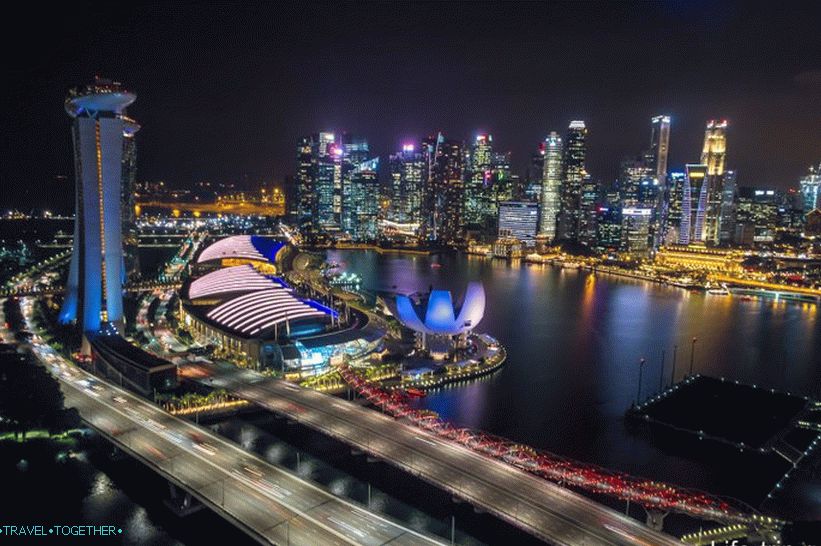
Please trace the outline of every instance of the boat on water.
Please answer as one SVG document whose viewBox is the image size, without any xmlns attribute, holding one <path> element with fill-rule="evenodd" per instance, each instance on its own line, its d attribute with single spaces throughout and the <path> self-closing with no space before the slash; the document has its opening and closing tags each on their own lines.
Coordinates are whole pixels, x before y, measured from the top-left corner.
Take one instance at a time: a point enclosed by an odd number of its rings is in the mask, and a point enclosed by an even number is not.
<svg viewBox="0 0 821 546">
<path fill-rule="evenodd" d="M 413 398 L 419 398 L 424 397 L 426 396 L 426 392 L 420 389 L 414 388 L 406 388 L 405 391 L 407 395 Z"/>
<path fill-rule="evenodd" d="M 706 291 L 708 295 L 721 296 L 726 296 L 731 295 L 729 291 L 723 288 L 711 288 Z"/>
<path fill-rule="evenodd" d="M 776 301 L 793 302 L 801 303 L 818 304 L 821 302 L 817 296 L 790 292 L 783 292 L 758 288 L 746 288 L 734 287 L 729 290 L 735 296 L 739 296 L 745 300 L 753 300 L 758 298 Z"/>
<path fill-rule="evenodd" d="M 708 295 L 723 296 L 727 296 L 731 294 L 726 284 L 723 283 L 718 286 L 709 287 L 706 291 Z"/>
<path fill-rule="evenodd" d="M 442 267 L 443 266 L 439 263 L 433 263 L 429 266 L 433 269 L 438 269 Z"/>
</svg>

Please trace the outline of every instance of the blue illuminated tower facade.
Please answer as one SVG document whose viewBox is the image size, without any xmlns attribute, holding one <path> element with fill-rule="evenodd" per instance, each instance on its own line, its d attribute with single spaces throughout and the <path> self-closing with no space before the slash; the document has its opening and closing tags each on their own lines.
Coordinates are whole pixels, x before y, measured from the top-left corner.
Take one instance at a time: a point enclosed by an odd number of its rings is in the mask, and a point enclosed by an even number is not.
<svg viewBox="0 0 821 546">
<path fill-rule="evenodd" d="M 125 109 L 136 100 L 136 96 L 124 90 L 119 83 L 98 78 L 84 89 L 71 91 L 65 102 L 65 110 L 73 118 L 72 133 L 74 148 L 76 199 L 76 209 L 73 250 L 64 304 L 60 314 L 60 322 L 67 323 L 76 320 L 84 332 L 98 332 L 112 326 L 116 328 L 123 322 L 122 286 L 125 274 L 123 253 L 121 192 L 123 184 L 125 152 L 135 129 L 135 123 L 126 117 Z"/>
</svg>

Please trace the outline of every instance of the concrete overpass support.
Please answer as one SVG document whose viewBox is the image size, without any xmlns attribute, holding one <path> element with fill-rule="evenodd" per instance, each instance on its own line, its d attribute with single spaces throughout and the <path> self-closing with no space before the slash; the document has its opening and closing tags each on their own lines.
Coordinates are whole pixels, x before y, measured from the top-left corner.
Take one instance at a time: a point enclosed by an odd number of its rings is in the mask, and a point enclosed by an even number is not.
<svg viewBox="0 0 821 546">
<path fill-rule="evenodd" d="M 647 526 L 656 531 L 661 532 L 663 531 L 663 524 L 664 520 L 669 513 L 670 512 L 663 512 L 655 510 L 646 510 L 647 516 L 646 522 Z"/>
</svg>

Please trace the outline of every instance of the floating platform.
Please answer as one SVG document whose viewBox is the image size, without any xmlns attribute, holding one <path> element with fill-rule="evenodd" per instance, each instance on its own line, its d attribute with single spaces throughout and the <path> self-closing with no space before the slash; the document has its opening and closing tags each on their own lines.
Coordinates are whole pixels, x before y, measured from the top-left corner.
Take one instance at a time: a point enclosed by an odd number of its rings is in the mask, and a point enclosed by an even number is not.
<svg viewBox="0 0 821 546">
<path fill-rule="evenodd" d="M 703 376 L 692 376 L 629 411 L 630 416 L 663 425 L 704 438 L 726 442 L 738 447 L 757 449 L 771 449 L 780 436 L 787 433 L 811 405 L 807 398 L 787 393 L 750 386 L 731 381 Z"/>
<path fill-rule="evenodd" d="M 715 480 L 717 492 L 731 495 L 756 505 L 777 492 L 788 478 L 821 444 L 821 403 L 790 393 L 743 384 L 721 378 L 691 376 L 636 406 L 631 407 L 626 416 L 629 429 L 644 435 L 659 448 L 688 458 L 708 461 L 716 470 Z M 745 469 L 756 468 L 754 476 Z"/>
</svg>

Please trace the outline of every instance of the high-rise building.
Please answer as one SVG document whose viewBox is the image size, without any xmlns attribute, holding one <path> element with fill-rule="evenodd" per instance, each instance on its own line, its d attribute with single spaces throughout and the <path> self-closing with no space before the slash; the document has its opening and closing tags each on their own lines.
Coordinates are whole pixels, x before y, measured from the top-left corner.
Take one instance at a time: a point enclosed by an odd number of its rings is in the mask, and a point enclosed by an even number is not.
<svg viewBox="0 0 821 546">
<path fill-rule="evenodd" d="M 312 161 L 314 165 L 314 182 L 316 197 L 316 221 L 320 230 L 327 232 L 340 231 L 342 223 L 343 178 L 343 164 L 344 148 L 342 144 L 337 142 L 333 133 L 319 133 L 312 150 Z"/>
<path fill-rule="evenodd" d="M 341 166 L 342 196 L 340 210 L 342 231 L 351 237 L 358 238 L 355 232 L 359 232 L 357 217 L 359 204 L 355 202 L 354 193 L 353 175 L 361 165 L 370 159 L 369 145 L 366 139 L 345 134 L 337 138 L 336 145 L 341 146 L 343 151 L 340 158 Z"/>
<path fill-rule="evenodd" d="M 647 257 L 650 253 L 652 248 L 651 243 L 651 227 L 653 211 L 652 207 L 624 207 L 622 210 L 622 249 L 626 252 L 637 257 Z"/>
<path fill-rule="evenodd" d="M 422 229 L 424 238 L 447 244 L 457 243 L 464 239 L 465 224 L 464 219 L 464 162 L 463 143 L 452 139 L 446 139 L 441 133 L 434 137 L 429 137 L 423 141 L 423 151 L 428 169 L 428 182 L 426 212 Z"/>
<path fill-rule="evenodd" d="M 810 166 L 807 174 L 801 179 L 799 183 L 804 213 L 808 213 L 815 209 L 821 209 L 821 162 L 818 167 Z"/>
<path fill-rule="evenodd" d="M 596 238 L 596 222 L 597 208 L 602 199 L 601 185 L 588 174 L 585 174 L 582 182 L 580 200 L 578 239 L 580 243 L 591 248 L 595 246 Z"/>
<path fill-rule="evenodd" d="M 392 222 L 400 224 L 421 224 L 423 217 L 423 206 L 425 202 L 425 195 L 427 171 L 424 155 L 415 149 L 414 144 L 404 144 L 401 152 L 390 156 L 390 182 L 389 191 L 390 207 L 388 213 L 388 219 Z"/>
<path fill-rule="evenodd" d="M 465 195 L 464 214 L 464 222 L 469 225 L 483 225 L 491 213 L 492 189 L 492 165 L 493 161 L 492 134 L 480 134 L 475 137 L 474 142 L 470 148 L 468 159 L 468 167 L 464 191 Z"/>
<path fill-rule="evenodd" d="M 135 200 L 136 186 L 137 149 L 135 136 L 141 126 L 133 119 L 123 116 L 124 126 L 123 154 L 122 165 L 123 169 L 121 195 L 123 252 L 126 279 L 135 279 L 140 276 L 139 253 L 139 242 L 136 221 L 136 204 Z"/>
<path fill-rule="evenodd" d="M 642 158 L 630 158 L 622 161 L 618 187 L 619 187 L 619 200 L 623 207 L 631 207 L 642 204 L 640 198 L 640 194 L 642 187 L 645 182 L 656 180 L 655 169 L 651 166 Z"/>
<path fill-rule="evenodd" d="M 560 208 L 558 227 L 558 237 L 564 240 L 579 241 L 579 227 L 581 214 L 580 203 L 582 184 L 587 173 L 585 165 L 586 157 L 586 143 L 587 131 L 584 121 L 575 120 L 570 123 L 565 141 L 563 168 L 563 182 L 561 187 Z"/>
<path fill-rule="evenodd" d="M 775 241 L 776 231 L 779 226 L 779 211 L 783 208 L 784 202 L 783 195 L 778 190 L 747 187 L 739 187 L 738 192 L 738 201 L 737 212 L 734 224 L 733 242 L 740 245 L 750 246 L 759 243 L 768 243 Z"/>
<path fill-rule="evenodd" d="M 721 192 L 722 190 L 719 220 L 719 227 L 718 242 L 722 244 L 729 244 L 733 242 L 734 238 L 737 207 L 737 184 L 736 171 L 728 170 L 722 174 Z"/>
<path fill-rule="evenodd" d="M 685 175 L 681 199 L 681 217 L 678 243 L 685 245 L 695 242 L 705 242 L 705 219 L 707 210 L 709 186 L 707 173 L 708 169 L 707 165 L 701 164 L 687 164 L 685 168 Z"/>
<path fill-rule="evenodd" d="M 513 175 L 511 171 L 511 153 L 509 152 L 493 152 L 491 164 L 491 183 L 489 199 L 486 203 L 483 215 L 487 220 L 488 217 L 495 222 L 498 210 L 498 205 L 503 201 L 512 201 L 519 181 L 518 176 Z"/>
<path fill-rule="evenodd" d="M 563 171 L 563 145 L 561 137 L 555 132 L 551 132 L 544 142 L 543 176 L 541 198 L 541 213 L 539 231 L 539 235 L 551 241 L 557 237 L 557 226 L 561 205 L 561 190 Z"/>
<path fill-rule="evenodd" d="M 652 128 L 650 149 L 648 154 L 651 159 L 651 167 L 657 179 L 662 182 L 666 180 L 669 149 L 670 128 L 671 120 L 670 116 L 666 115 L 661 115 L 651 118 Z"/>
<path fill-rule="evenodd" d="M 351 137 L 343 134 L 338 136 L 330 132 L 321 132 L 300 139 L 297 146 L 296 204 L 295 210 L 298 221 L 303 230 L 312 234 L 322 233 L 338 234 L 342 231 L 350 233 L 353 228 L 353 208 L 346 207 L 345 203 L 353 199 L 352 175 L 356 168 L 369 159 L 369 147 L 365 139 Z"/>
<path fill-rule="evenodd" d="M 726 136 L 728 124 L 726 120 L 710 120 L 707 125 L 701 159 L 701 163 L 707 166 L 706 180 L 707 192 L 703 241 L 709 243 L 716 244 L 720 243 L 722 202 L 724 197 L 723 190 L 723 184 L 726 162 L 726 155 L 727 145 Z"/>
<path fill-rule="evenodd" d="M 528 167 L 523 196 L 524 199 L 539 202 L 541 201 L 545 155 L 545 143 L 541 142 L 537 151 L 531 157 L 530 163 Z"/>
<path fill-rule="evenodd" d="M 315 176 L 316 164 L 314 152 L 318 135 L 299 138 L 297 146 L 297 165 L 295 178 L 292 191 L 294 198 L 289 206 L 293 217 L 299 226 L 306 231 L 316 231 L 316 197 Z"/>
<path fill-rule="evenodd" d="M 669 203 L 664 228 L 664 234 L 663 239 L 665 244 L 677 244 L 680 240 L 680 230 L 682 221 L 683 203 L 683 195 L 684 187 L 687 182 L 685 172 L 671 172 L 668 174 L 666 186 L 667 199 Z"/>
<path fill-rule="evenodd" d="M 534 246 L 538 225 L 539 212 L 538 204 L 533 202 L 511 201 L 504 201 L 499 203 L 498 233 L 498 237 L 503 238 L 514 238 L 528 246 Z"/>
<path fill-rule="evenodd" d="M 377 238 L 377 225 L 379 210 L 379 203 L 380 191 L 378 173 L 379 157 L 364 161 L 352 169 L 350 176 L 350 190 L 343 206 L 344 212 L 343 216 L 346 220 L 345 230 L 355 241 L 369 241 Z"/>
<path fill-rule="evenodd" d="M 76 200 L 76 208 L 73 250 L 64 303 L 60 315 L 61 322 L 66 323 L 77 320 L 84 332 L 99 332 L 110 325 L 121 328 L 123 317 L 122 288 L 124 276 L 124 264 L 122 234 L 122 199 L 123 177 L 128 174 L 128 139 L 132 138 L 136 123 L 126 118 L 126 108 L 136 100 L 136 95 L 123 89 L 119 83 L 98 78 L 84 89 L 71 91 L 65 102 L 65 110 L 73 118 L 72 131 L 74 145 Z"/>
<path fill-rule="evenodd" d="M 620 206 L 613 204 L 608 204 L 597 207 L 596 232 L 596 250 L 601 253 L 610 252 L 616 252 L 621 249 L 622 215 Z"/>
<path fill-rule="evenodd" d="M 723 174 L 725 170 L 726 156 L 726 134 L 728 123 L 726 120 L 709 120 L 707 125 L 701 159 L 701 163 L 707 166 L 707 174 L 711 176 Z"/>
</svg>

